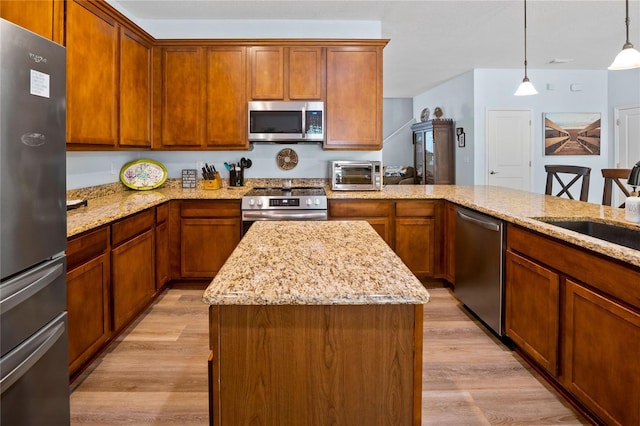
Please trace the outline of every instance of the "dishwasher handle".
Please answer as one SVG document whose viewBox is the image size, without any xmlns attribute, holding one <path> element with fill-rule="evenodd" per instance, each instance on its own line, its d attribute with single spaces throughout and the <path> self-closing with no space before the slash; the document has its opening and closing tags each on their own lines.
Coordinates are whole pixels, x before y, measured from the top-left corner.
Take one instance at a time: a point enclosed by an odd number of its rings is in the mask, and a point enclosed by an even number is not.
<svg viewBox="0 0 640 426">
<path fill-rule="evenodd" d="M 468 215 L 458 210 L 457 214 L 459 218 L 466 221 L 471 222 L 486 229 L 497 232 L 501 231 L 500 230 L 500 224 L 490 221 L 485 221 Z"/>
</svg>

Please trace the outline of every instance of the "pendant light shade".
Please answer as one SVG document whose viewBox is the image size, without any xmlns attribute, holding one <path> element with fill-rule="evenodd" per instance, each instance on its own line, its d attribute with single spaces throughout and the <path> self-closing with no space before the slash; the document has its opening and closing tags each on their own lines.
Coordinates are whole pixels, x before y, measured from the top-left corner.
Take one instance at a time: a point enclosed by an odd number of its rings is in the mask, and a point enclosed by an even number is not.
<svg viewBox="0 0 640 426">
<path fill-rule="evenodd" d="M 640 68 L 640 52 L 633 47 L 629 40 L 629 26 L 630 22 L 629 13 L 629 1 L 626 0 L 626 17 L 625 21 L 626 29 L 626 41 L 621 51 L 615 58 L 612 64 L 607 68 L 610 70 L 624 70 Z"/>
<path fill-rule="evenodd" d="M 538 94 L 538 92 L 530 81 L 527 75 L 527 21 L 526 17 L 527 15 L 526 0 L 524 0 L 524 77 L 520 85 L 514 94 L 514 96 L 526 96 Z"/>
</svg>

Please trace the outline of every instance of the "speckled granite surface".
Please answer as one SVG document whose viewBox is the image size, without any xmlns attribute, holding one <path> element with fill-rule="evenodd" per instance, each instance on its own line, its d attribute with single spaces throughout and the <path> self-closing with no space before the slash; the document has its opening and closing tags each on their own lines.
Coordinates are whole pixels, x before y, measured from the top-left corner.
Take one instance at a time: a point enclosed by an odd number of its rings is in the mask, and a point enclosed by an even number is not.
<svg viewBox="0 0 640 426">
<path fill-rule="evenodd" d="M 361 192 L 336 192 L 324 186 L 329 199 L 378 199 L 383 200 L 406 199 L 443 199 L 465 206 L 542 233 L 577 245 L 640 267 L 640 251 L 613 244 L 557 227 L 535 219 L 555 218 L 590 219 L 640 230 L 640 225 L 624 221 L 624 210 L 592 203 L 588 203 L 505 188 L 486 186 L 438 185 L 394 185 L 385 187 L 383 191 Z M 173 199 L 239 199 L 253 186 L 249 181 L 247 186 L 239 188 L 224 188 L 212 191 L 200 189 L 183 189 L 177 185 L 166 185 L 154 191 L 138 191 L 128 190 L 89 200 L 89 205 L 69 212 L 67 233 L 69 237 Z M 259 181 L 260 186 L 270 180 Z"/>
<path fill-rule="evenodd" d="M 203 301 L 208 304 L 225 305 L 280 305 L 387 304 L 423 304 L 429 302 L 429 294 L 420 282 L 367 222 L 357 221 L 282 222 L 255 222 L 203 294 Z"/>
</svg>

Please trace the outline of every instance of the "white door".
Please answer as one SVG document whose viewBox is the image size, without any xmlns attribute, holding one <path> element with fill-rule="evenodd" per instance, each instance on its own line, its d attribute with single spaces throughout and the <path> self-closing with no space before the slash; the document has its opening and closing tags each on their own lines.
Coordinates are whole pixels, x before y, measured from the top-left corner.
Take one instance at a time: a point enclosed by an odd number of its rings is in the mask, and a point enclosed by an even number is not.
<svg viewBox="0 0 640 426">
<path fill-rule="evenodd" d="M 640 106 L 631 106 L 629 107 L 621 107 L 615 109 L 616 123 L 616 141 L 615 146 L 616 151 L 615 158 L 616 156 L 615 168 L 631 168 L 635 164 L 640 161 Z M 615 189 L 617 188 L 614 184 L 614 189 L 612 201 L 612 205 L 616 206 L 621 204 L 624 201 L 622 192 Z"/>
<path fill-rule="evenodd" d="M 487 114 L 487 171 L 487 180 L 488 185 L 507 187 L 527 191 L 531 191 L 531 131 L 532 113 L 528 110 L 489 110 Z"/>
</svg>

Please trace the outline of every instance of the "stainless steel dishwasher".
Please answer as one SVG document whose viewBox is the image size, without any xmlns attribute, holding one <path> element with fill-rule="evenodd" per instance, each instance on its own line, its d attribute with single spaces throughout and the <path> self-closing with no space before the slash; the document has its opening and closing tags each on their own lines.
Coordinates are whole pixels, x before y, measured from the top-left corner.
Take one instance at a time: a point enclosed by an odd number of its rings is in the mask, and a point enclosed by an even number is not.
<svg viewBox="0 0 640 426">
<path fill-rule="evenodd" d="M 457 206 L 456 216 L 455 277 L 455 296 L 486 325 L 499 336 L 503 336 L 503 281 L 505 228 L 503 221 L 481 213 Z"/>
</svg>

